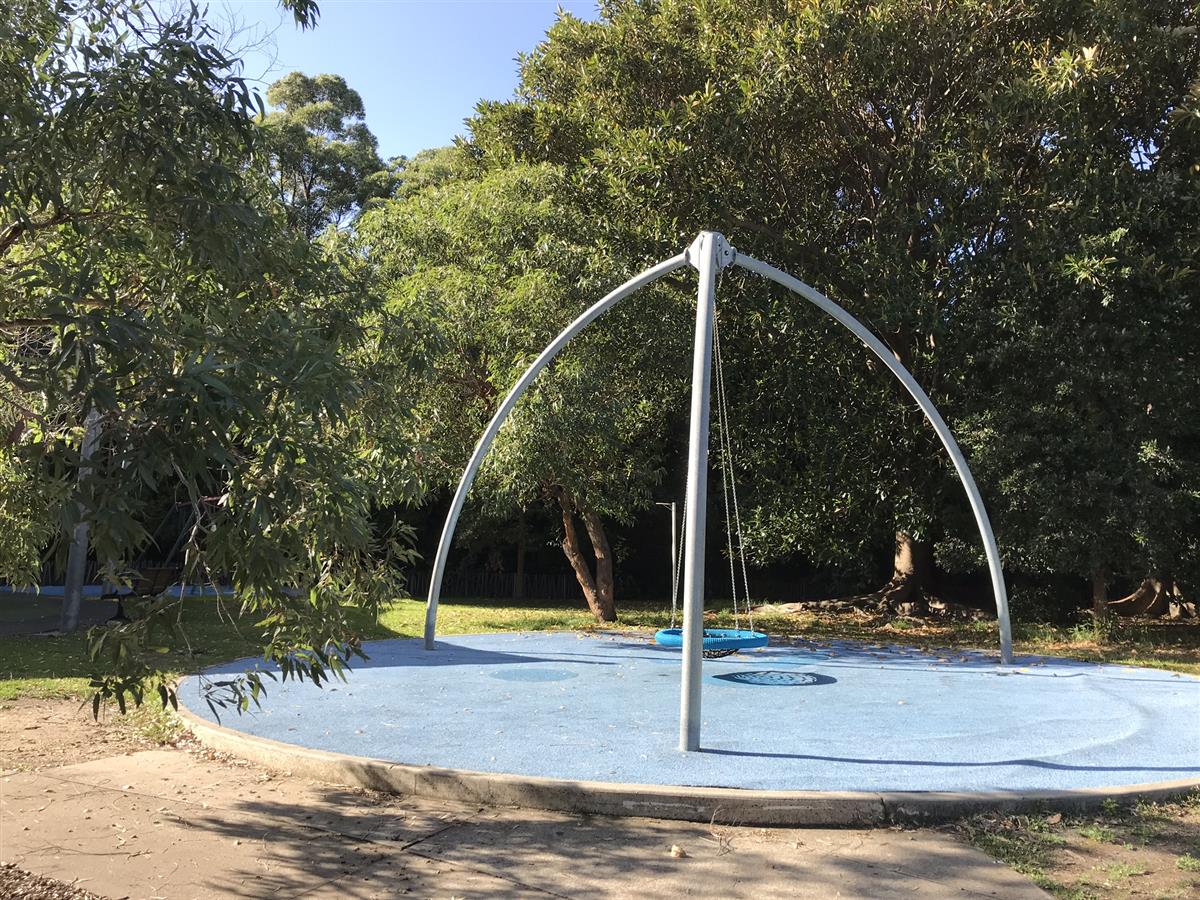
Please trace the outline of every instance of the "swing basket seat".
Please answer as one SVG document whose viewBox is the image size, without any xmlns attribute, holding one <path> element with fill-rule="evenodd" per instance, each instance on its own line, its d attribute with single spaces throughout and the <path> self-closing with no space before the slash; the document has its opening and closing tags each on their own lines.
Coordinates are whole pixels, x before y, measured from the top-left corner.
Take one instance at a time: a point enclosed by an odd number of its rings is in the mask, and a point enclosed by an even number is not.
<svg viewBox="0 0 1200 900">
<path fill-rule="evenodd" d="M 702 651 L 704 658 L 721 658 L 745 649 L 761 648 L 768 645 L 769 639 L 765 633 L 742 629 L 704 629 Z M 683 633 L 681 628 L 666 628 L 656 631 L 655 642 L 661 646 L 673 648 L 683 648 Z"/>
</svg>

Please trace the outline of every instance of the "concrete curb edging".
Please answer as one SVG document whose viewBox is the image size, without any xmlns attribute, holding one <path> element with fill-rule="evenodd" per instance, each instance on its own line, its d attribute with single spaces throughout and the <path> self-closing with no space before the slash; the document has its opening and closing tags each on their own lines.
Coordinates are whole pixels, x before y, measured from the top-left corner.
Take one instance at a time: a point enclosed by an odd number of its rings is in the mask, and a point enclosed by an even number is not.
<svg viewBox="0 0 1200 900">
<path fill-rule="evenodd" d="M 645 817 L 732 825 L 850 827 L 938 823 L 989 810 L 1011 813 L 1053 810 L 1076 812 L 1099 807 L 1106 800 L 1161 800 L 1200 789 L 1200 780 L 1184 780 L 1077 790 L 1021 792 L 874 792 L 772 791 L 725 788 L 604 783 L 449 769 L 400 763 L 306 748 L 244 733 L 204 720 L 180 704 L 178 713 L 200 742 L 210 749 L 227 752 L 263 766 L 316 780 L 386 792 L 485 805 L 527 807 L 573 813 Z"/>
</svg>

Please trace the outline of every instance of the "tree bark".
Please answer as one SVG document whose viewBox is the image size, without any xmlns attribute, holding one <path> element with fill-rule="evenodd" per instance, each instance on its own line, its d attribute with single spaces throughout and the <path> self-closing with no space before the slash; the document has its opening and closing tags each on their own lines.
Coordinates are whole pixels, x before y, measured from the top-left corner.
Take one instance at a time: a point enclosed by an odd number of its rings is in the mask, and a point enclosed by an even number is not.
<svg viewBox="0 0 1200 900">
<path fill-rule="evenodd" d="M 914 607 L 927 605 L 932 586 L 935 569 L 931 544 L 926 541 L 918 541 L 906 532 L 896 531 L 893 562 L 893 573 L 890 581 L 878 592 L 872 596 L 898 612 L 901 604 L 910 604 L 908 611 L 919 613 L 923 611 Z"/>
<path fill-rule="evenodd" d="M 893 574 L 888 583 L 878 590 L 867 594 L 819 602 L 836 604 L 836 608 L 846 608 L 920 616 L 928 614 L 936 573 L 932 547 L 929 542 L 916 540 L 906 532 L 896 531 L 893 561 Z M 800 612 L 810 608 L 812 601 L 800 601 L 793 603 L 771 606 L 776 611 Z"/>
<path fill-rule="evenodd" d="M 1185 618 L 1190 617 L 1192 605 L 1183 600 L 1182 592 L 1172 576 L 1160 572 L 1149 575 L 1131 594 L 1107 604 L 1109 611 L 1122 616 L 1144 615 L 1150 617 L 1158 617 L 1170 615 L 1174 618 Z"/>
<path fill-rule="evenodd" d="M 597 592 L 597 600 L 600 607 L 599 619 L 604 622 L 616 622 L 614 568 L 611 550 L 600 516 L 590 509 L 584 508 L 581 512 L 592 545 L 596 563 L 595 583 Z"/>
<path fill-rule="evenodd" d="M 916 540 L 904 531 L 896 531 L 895 538 L 892 584 L 905 589 L 909 592 L 925 590 L 930 587 L 934 572 L 934 565 L 932 547 L 929 542 Z"/>
<path fill-rule="evenodd" d="M 585 508 L 581 513 L 593 545 L 593 555 L 596 560 L 596 572 L 595 576 L 582 548 L 575 522 L 575 503 L 562 488 L 555 488 L 553 493 L 560 507 L 564 532 L 563 549 L 580 585 L 586 603 L 598 622 L 611 622 L 616 621 L 611 552 L 599 517 L 592 511 Z"/>
<path fill-rule="evenodd" d="M 60 613 L 60 632 L 73 633 L 79 626 L 79 622 L 83 584 L 85 579 L 89 542 L 89 524 L 81 504 L 79 508 L 80 520 L 73 528 L 66 567 L 63 602 Z M 85 429 L 80 454 L 81 463 L 78 471 L 77 482 L 82 483 L 92 472 L 90 462 L 100 437 L 100 414 L 93 408 L 85 418 Z"/>
</svg>

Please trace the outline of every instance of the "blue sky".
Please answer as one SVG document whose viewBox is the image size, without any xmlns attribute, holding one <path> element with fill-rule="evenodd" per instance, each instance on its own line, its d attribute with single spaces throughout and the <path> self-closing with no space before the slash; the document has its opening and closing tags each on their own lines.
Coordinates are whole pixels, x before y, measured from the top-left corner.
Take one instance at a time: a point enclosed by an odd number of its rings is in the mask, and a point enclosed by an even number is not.
<svg viewBox="0 0 1200 900">
<path fill-rule="evenodd" d="M 242 54 L 246 62 L 245 74 L 265 96 L 267 84 L 291 71 L 340 74 L 363 96 L 369 128 L 377 135 L 383 158 L 446 144 L 465 130 L 463 122 L 479 99 L 508 99 L 517 83 L 516 54 L 533 49 L 553 22 L 559 5 L 581 18 L 595 17 L 595 0 L 365 0 L 319 0 L 321 15 L 316 29 L 302 33 L 273 0 L 210 0 L 212 17 L 220 21 L 232 15 L 244 30 L 233 46 L 257 45 Z"/>
</svg>

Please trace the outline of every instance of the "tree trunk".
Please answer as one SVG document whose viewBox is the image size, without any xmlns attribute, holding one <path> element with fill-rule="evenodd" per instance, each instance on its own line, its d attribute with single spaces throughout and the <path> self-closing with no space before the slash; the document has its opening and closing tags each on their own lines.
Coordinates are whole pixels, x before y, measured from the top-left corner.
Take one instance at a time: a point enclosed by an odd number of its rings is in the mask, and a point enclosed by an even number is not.
<svg viewBox="0 0 1200 900">
<path fill-rule="evenodd" d="M 83 584 L 85 579 L 89 541 L 89 524 L 80 505 L 79 510 L 80 520 L 74 527 L 68 553 L 64 589 L 64 597 L 60 613 L 60 632 L 73 633 L 79 626 L 79 622 Z M 90 461 L 100 437 L 100 414 L 93 408 L 85 418 L 85 429 L 82 444 L 77 482 L 82 483 L 91 473 Z"/>
<path fill-rule="evenodd" d="M 1146 578 L 1130 595 L 1108 603 L 1108 609 L 1113 613 L 1123 616 L 1142 615 L 1152 617 L 1159 617 L 1170 614 L 1172 618 L 1189 618 L 1191 604 L 1185 603 L 1178 585 L 1171 576 L 1163 573 L 1154 573 Z"/>
<path fill-rule="evenodd" d="M 896 531 L 892 578 L 881 589 L 867 594 L 824 601 L 815 601 L 825 607 L 844 611 L 852 609 L 920 616 L 928 614 L 936 572 L 931 543 L 924 541 L 918 541 L 906 532 Z M 772 611 L 801 612 L 811 608 L 814 601 L 799 601 L 791 603 L 771 605 Z"/>
<path fill-rule="evenodd" d="M 584 508 L 582 514 L 596 560 L 596 570 L 595 581 L 600 612 L 597 617 L 604 622 L 616 622 L 614 571 L 611 549 L 600 516 L 590 509 Z"/>
<path fill-rule="evenodd" d="M 605 533 L 597 515 L 588 509 L 581 510 L 589 535 L 592 540 L 597 572 L 593 575 L 592 569 L 582 548 L 575 522 L 575 504 L 565 491 L 557 487 L 553 493 L 560 506 L 564 531 L 563 550 L 573 569 L 588 606 L 598 622 L 612 622 L 616 620 L 611 554 Z"/>
<path fill-rule="evenodd" d="M 932 547 L 928 542 L 916 540 L 905 532 L 897 531 L 895 535 L 895 545 L 892 584 L 905 587 L 909 592 L 925 590 L 931 586 L 934 569 Z"/>
<path fill-rule="evenodd" d="M 931 543 L 924 541 L 918 541 L 906 532 L 896 531 L 892 578 L 876 596 L 895 611 L 920 614 L 927 603 L 932 586 L 935 568 Z"/>
</svg>

